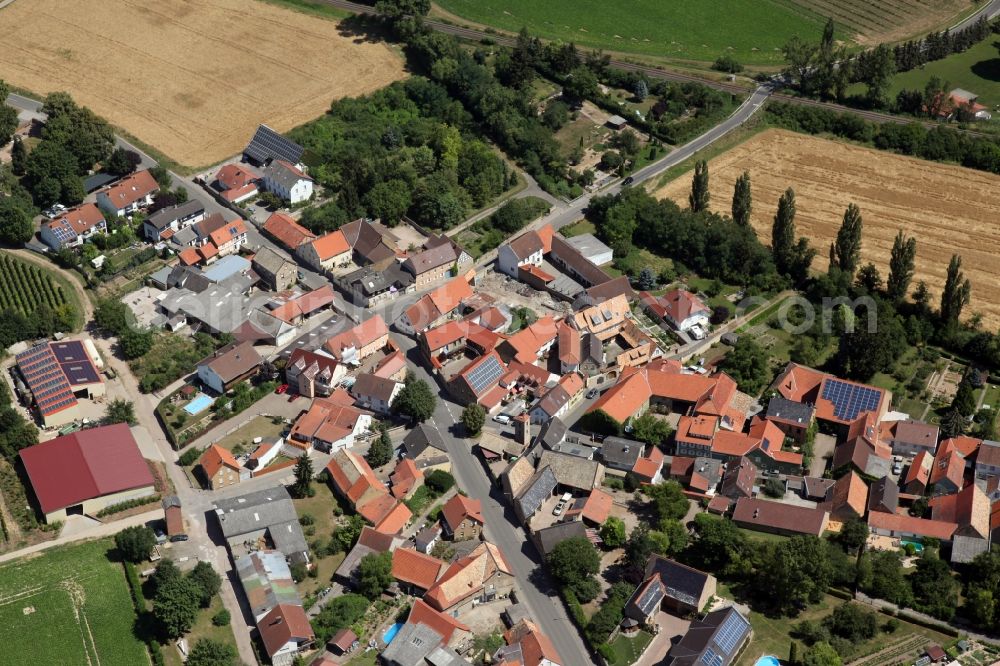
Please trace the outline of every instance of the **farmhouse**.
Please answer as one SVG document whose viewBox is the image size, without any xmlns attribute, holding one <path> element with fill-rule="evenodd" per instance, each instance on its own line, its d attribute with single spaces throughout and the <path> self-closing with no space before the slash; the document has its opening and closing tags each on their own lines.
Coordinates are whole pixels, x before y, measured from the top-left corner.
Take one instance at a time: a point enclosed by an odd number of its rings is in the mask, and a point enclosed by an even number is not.
<svg viewBox="0 0 1000 666">
<path fill-rule="evenodd" d="M 318 238 L 310 239 L 303 239 L 296 247 L 296 255 L 303 261 L 317 271 L 324 271 L 329 270 L 336 266 L 344 266 L 351 262 L 352 251 L 342 230 L 336 230 Z"/>
<path fill-rule="evenodd" d="M 306 175 L 297 165 L 283 160 L 275 160 L 261 169 L 263 188 L 293 205 L 308 201 L 313 196 L 313 180 Z"/>
<path fill-rule="evenodd" d="M 435 610 L 457 617 L 478 604 L 505 598 L 509 596 L 514 586 L 514 577 L 509 565 L 498 547 L 488 542 L 482 542 L 468 555 L 453 562 L 426 595 L 424 600 Z"/>
<path fill-rule="evenodd" d="M 148 170 L 142 170 L 134 173 L 124 178 L 117 183 L 97 193 L 97 204 L 105 213 L 118 217 L 123 217 L 132 213 L 153 203 L 153 194 L 159 190 L 159 185 Z"/>
<path fill-rule="evenodd" d="M 153 477 L 128 426 L 123 423 L 79 431 L 22 449 L 18 454 L 31 484 L 32 489 L 47 523 L 66 520 L 69 515 L 86 515 L 93 516 L 103 509 L 127 501 L 151 495 L 155 492 Z"/>
<path fill-rule="evenodd" d="M 241 343 L 232 343 L 218 350 L 197 365 L 197 374 L 199 379 L 209 388 L 219 394 L 223 394 L 236 384 L 257 374 L 264 360 L 249 341 Z"/>
<path fill-rule="evenodd" d="M 646 312 L 656 319 L 667 323 L 677 330 L 684 332 L 689 331 L 695 326 L 707 328 L 711 311 L 697 296 L 685 290 L 675 289 L 658 298 L 653 296 L 648 292 L 640 292 L 640 299 Z"/>
<path fill-rule="evenodd" d="M 279 485 L 239 496 L 222 499 L 215 502 L 214 513 L 219 523 L 233 560 L 237 561 L 240 557 L 256 552 L 262 548 L 268 548 L 280 551 L 290 563 L 309 563 L 307 543 L 300 527 L 295 509 L 290 496 L 284 486 Z"/>
<path fill-rule="evenodd" d="M 86 203 L 79 206 L 66 210 L 48 222 L 43 223 L 40 228 L 40 238 L 48 246 L 54 250 L 58 250 L 64 247 L 75 247 L 81 245 L 95 235 L 106 233 L 107 225 L 104 216 L 97 206 L 91 203 Z"/>
</svg>

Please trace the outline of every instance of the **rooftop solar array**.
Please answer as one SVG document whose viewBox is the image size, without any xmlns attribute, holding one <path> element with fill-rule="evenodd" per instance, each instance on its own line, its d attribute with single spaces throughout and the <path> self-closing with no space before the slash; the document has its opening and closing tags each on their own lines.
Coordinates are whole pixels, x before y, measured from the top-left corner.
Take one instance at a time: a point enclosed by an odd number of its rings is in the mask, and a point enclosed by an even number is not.
<svg viewBox="0 0 1000 666">
<path fill-rule="evenodd" d="M 60 220 L 59 222 L 52 224 L 49 228 L 56 237 L 60 244 L 64 244 L 72 242 L 77 238 L 77 235 L 70 224 L 64 220 Z"/>
<path fill-rule="evenodd" d="M 69 381 L 48 344 L 42 344 L 17 355 L 16 360 L 19 369 L 33 396 L 39 411 L 44 417 L 77 403 Z"/>
<path fill-rule="evenodd" d="M 827 379 L 824 383 L 821 397 L 833 404 L 835 417 L 847 421 L 853 421 L 860 413 L 876 410 L 881 400 L 882 392 L 873 388 L 832 379 Z"/>
<path fill-rule="evenodd" d="M 732 656 L 738 647 L 750 626 L 747 621 L 739 612 L 733 611 L 729 615 L 723 622 L 716 634 L 714 641 L 725 654 Z"/>
<path fill-rule="evenodd" d="M 487 388 L 498 380 L 503 375 L 503 369 L 495 355 L 490 355 L 469 373 L 466 378 L 476 395 L 480 394 Z"/>
<path fill-rule="evenodd" d="M 299 162 L 304 151 L 302 147 L 263 124 L 258 127 L 254 136 L 243 152 L 245 156 L 251 160 L 262 164 L 274 159 L 284 160 L 294 164 Z"/>
</svg>

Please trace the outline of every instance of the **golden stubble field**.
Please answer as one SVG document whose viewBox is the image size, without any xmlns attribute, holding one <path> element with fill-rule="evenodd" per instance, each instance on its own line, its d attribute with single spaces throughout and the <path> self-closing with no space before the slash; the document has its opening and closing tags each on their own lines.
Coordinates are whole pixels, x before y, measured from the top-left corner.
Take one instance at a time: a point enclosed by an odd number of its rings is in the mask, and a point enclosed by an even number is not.
<svg viewBox="0 0 1000 666">
<path fill-rule="evenodd" d="M 767 130 L 708 162 L 712 210 L 730 215 L 734 181 L 742 171 L 750 171 L 753 200 L 752 224 L 765 244 L 770 244 L 771 226 L 779 197 L 788 186 L 795 189 L 797 208 L 797 233 L 806 236 L 819 252 L 812 269 L 827 270 L 829 250 L 848 204 L 854 201 L 861 209 L 864 222 L 862 262 L 873 261 L 885 279 L 893 240 L 899 228 L 918 239 L 915 281 L 925 279 L 937 303 L 952 253 L 961 254 L 965 273 L 972 283 L 972 302 L 966 313 L 981 312 L 988 329 L 996 329 L 1000 320 L 1000 177 L 984 172 L 926 161 L 782 130 Z M 654 192 L 658 198 L 668 197 L 686 207 L 692 176 L 690 172 Z"/>
<path fill-rule="evenodd" d="M 390 47 L 339 33 L 337 23 L 253 0 L 86 0 L 20 0 L 0 11 L 0 76 L 12 84 L 41 94 L 63 90 L 116 125 L 179 162 L 194 167 L 210 165 L 240 151 L 261 121 L 282 132 L 324 113 L 333 99 L 368 93 L 404 76 L 404 62 Z"/>
</svg>

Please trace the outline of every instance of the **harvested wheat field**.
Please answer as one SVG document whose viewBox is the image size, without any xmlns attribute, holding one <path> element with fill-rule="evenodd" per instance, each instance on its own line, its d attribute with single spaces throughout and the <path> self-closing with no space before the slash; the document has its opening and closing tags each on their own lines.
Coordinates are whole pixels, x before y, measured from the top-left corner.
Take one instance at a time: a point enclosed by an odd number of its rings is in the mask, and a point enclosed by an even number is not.
<svg viewBox="0 0 1000 666">
<path fill-rule="evenodd" d="M 952 253 L 962 254 L 964 271 L 973 284 L 971 312 L 982 312 L 986 326 L 994 330 L 1000 323 L 1000 177 L 975 170 L 940 164 L 782 130 L 767 130 L 708 162 L 713 210 L 729 215 L 735 178 L 745 170 L 751 173 L 753 204 L 753 224 L 760 238 L 769 245 L 772 222 L 780 195 L 790 185 L 796 192 L 798 234 L 806 236 L 819 252 L 812 268 L 825 271 L 829 247 L 842 221 L 844 210 L 851 201 L 860 206 L 864 221 L 862 262 L 874 261 L 885 279 L 893 240 L 899 228 L 918 239 L 916 280 L 925 280 L 937 300 Z M 690 172 L 654 192 L 658 198 L 669 197 L 686 206 L 692 176 Z"/>
<path fill-rule="evenodd" d="M 116 125 L 180 163 L 193 167 L 208 166 L 240 151 L 261 121 L 282 132 L 324 113 L 334 98 L 360 95 L 377 89 L 404 76 L 402 59 L 387 46 L 340 33 L 336 22 L 251 0 L 90 0 L 81 3 L 64 0 L 19 0 L 0 11 L 0 73 L 9 83 L 41 94 L 63 90 Z"/>
</svg>

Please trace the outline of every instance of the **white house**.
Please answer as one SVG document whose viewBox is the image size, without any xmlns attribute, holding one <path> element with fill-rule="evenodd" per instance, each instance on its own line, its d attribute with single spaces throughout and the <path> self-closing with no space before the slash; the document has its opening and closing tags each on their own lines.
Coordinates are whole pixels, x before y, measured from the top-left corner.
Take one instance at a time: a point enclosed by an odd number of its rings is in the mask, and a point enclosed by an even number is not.
<svg viewBox="0 0 1000 666">
<path fill-rule="evenodd" d="M 392 402 L 402 389 L 404 384 L 369 373 L 362 373 L 357 375 L 356 381 L 352 386 L 350 392 L 362 408 L 383 414 L 390 414 Z"/>
<path fill-rule="evenodd" d="M 97 204 L 105 213 L 119 217 L 123 217 L 132 213 L 153 203 L 153 194 L 158 191 L 159 186 L 148 170 L 135 172 L 113 185 L 97 192 Z"/>
<path fill-rule="evenodd" d="M 711 311 L 697 296 L 685 290 L 675 289 L 658 298 L 653 297 L 644 291 L 642 300 L 645 308 L 651 313 L 681 331 L 688 331 L 697 325 L 707 330 Z"/>
<path fill-rule="evenodd" d="M 81 245 L 92 236 L 108 231 L 105 217 L 93 203 L 86 203 L 65 211 L 48 222 L 42 224 L 40 230 L 41 240 L 52 249 L 58 250 L 64 247 L 73 247 Z"/>
<path fill-rule="evenodd" d="M 183 204 L 163 208 L 148 216 L 143 223 L 143 233 L 147 240 L 154 243 L 166 238 L 180 230 L 202 221 L 205 217 L 205 210 L 203 205 L 196 200 L 191 200 Z"/>
<path fill-rule="evenodd" d="M 548 226 L 539 231 L 530 231 L 520 236 L 509 243 L 501 246 L 498 251 L 498 266 L 502 272 L 514 278 L 518 278 L 518 268 L 527 265 L 541 266 L 544 256 L 551 248 L 552 227 Z"/>
<path fill-rule="evenodd" d="M 264 187 L 268 191 L 273 193 L 294 205 L 309 200 L 313 193 L 313 181 L 295 165 L 281 160 L 276 160 L 262 169 Z"/>
</svg>

